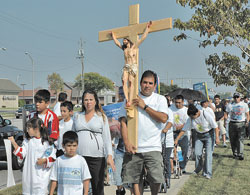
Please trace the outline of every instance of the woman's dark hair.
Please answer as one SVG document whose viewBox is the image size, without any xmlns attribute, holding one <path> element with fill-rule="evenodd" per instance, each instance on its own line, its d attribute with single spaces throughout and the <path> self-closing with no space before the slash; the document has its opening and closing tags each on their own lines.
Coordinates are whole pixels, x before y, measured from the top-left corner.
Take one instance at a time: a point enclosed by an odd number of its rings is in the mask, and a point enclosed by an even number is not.
<svg viewBox="0 0 250 195">
<path fill-rule="evenodd" d="M 99 114 L 101 113 L 103 118 L 103 121 L 105 121 L 105 115 L 101 105 L 100 106 L 99 99 L 96 92 L 94 90 L 88 89 L 90 90 L 86 90 L 83 92 L 82 99 L 82 112 L 85 112 L 86 110 L 85 106 L 84 105 L 84 98 L 87 93 L 90 94 L 92 94 L 93 95 L 96 102 L 95 109 L 96 113 Z"/>
<path fill-rule="evenodd" d="M 28 140 L 31 139 L 30 135 L 28 133 L 28 129 L 30 128 L 37 129 L 37 127 L 40 132 L 40 135 L 42 143 L 43 145 L 44 141 L 48 141 L 48 131 L 46 127 L 44 125 L 43 121 L 39 118 L 33 118 L 31 119 L 30 120 L 26 122 L 26 127 L 24 131 L 25 135 L 25 136 Z"/>
<path fill-rule="evenodd" d="M 198 111 L 198 110 L 194 104 L 190 104 L 188 107 L 188 108 L 187 112 L 188 116 L 194 116 Z"/>
<path fill-rule="evenodd" d="M 133 43 L 130 39 L 126 38 L 123 38 L 126 40 L 130 43 L 130 47 L 132 47 Z M 126 49 L 127 47 L 128 46 L 123 44 L 122 46 L 122 50 Z"/>
</svg>

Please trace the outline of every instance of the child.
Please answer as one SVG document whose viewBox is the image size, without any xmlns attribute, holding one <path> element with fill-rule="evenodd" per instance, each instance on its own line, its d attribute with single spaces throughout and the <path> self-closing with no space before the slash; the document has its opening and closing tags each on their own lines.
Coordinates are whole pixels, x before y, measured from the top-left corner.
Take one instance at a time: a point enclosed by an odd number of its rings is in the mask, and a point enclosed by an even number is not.
<svg viewBox="0 0 250 195">
<path fill-rule="evenodd" d="M 21 193 L 25 195 L 36 194 L 43 195 L 48 194 L 48 189 L 50 172 L 50 168 L 55 160 L 55 151 L 56 151 L 54 147 L 49 145 L 48 138 L 47 129 L 45 128 L 42 119 L 32 118 L 26 124 L 25 135 L 25 139 L 23 142 L 23 146 L 21 147 L 18 146 L 13 137 L 8 138 L 11 142 L 15 150 L 14 154 L 23 160 L 25 158 L 22 177 L 22 185 L 23 193 Z"/>
<path fill-rule="evenodd" d="M 68 101 L 64 101 L 66 102 L 61 103 L 60 107 L 61 109 L 61 113 L 63 120 L 62 119 L 59 123 L 59 132 L 58 145 L 57 150 L 58 148 L 56 155 L 58 157 L 64 154 L 63 150 L 62 143 L 63 134 L 68 131 L 72 130 L 73 120 L 72 121 L 71 117 L 73 114 L 73 106 L 72 102 Z"/>
<path fill-rule="evenodd" d="M 53 194 L 58 183 L 58 187 L 57 191 L 58 195 L 66 194 L 83 195 L 83 187 L 84 189 L 84 195 L 88 195 L 89 188 L 89 184 L 91 176 L 86 162 L 84 158 L 76 153 L 78 145 L 78 136 L 75 132 L 71 131 L 67 131 L 63 136 L 63 141 L 62 145 L 65 150 L 65 154 L 59 157 L 56 161 L 52 169 L 50 179 L 52 180 L 51 185 L 50 191 L 50 195 L 54 195 Z"/>
<path fill-rule="evenodd" d="M 62 114 L 61 116 L 61 111 L 60 109 L 61 103 L 65 102 L 67 99 L 67 94 L 65 92 L 61 92 L 58 97 L 58 101 L 54 107 L 53 111 L 57 116 L 59 120 L 59 121 L 63 119 Z"/>
<path fill-rule="evenodd" d="M 44 123 L 45 127 L 46 126 L 48 130 L 49 139 L 54 141 L 58 139 L 59 133 L 59 121 L 55 113 L 49 109 L 48 108 L 48 107 L 50 103 L 50 93 L 49 91 L 45 89 L 40 89 L 42 90 L 37 91 L 34 97 L 36 106 L 36 111 L 35 113 L 31 113 L 30 118 L 34 118 L 33 117 L 42 119 Z"/>
</svg>

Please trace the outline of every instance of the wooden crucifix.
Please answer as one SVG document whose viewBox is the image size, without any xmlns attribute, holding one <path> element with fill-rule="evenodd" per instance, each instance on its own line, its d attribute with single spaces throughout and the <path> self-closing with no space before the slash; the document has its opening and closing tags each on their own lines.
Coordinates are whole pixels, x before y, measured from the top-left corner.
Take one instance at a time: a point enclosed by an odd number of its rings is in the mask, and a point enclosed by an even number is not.
<svg viewBox="0 0 250 195">
<path fill-rule="evenodd" d="M 137 5 L 133 5 L 129 6 L 129 26 L 112 29 L 99 32 L 99 42 L 114 40 L 110 32 L 114 33 L 117 39 L 123 38 L 127 38 L 133 42 L 131 43 L 136 43 L 138 40 L 140 35 L 144 33 L 146 28 L 147 28 L 148 23 L 139 23 L 139 4 L 135 4 Z M 127 111 L 128 138 L 131 144 L 133 144 L 137 149 L 138 143 L 138 109 L 133 107 L 133 109 L 129 108 Z M 149 31 L 148 33 L 155 32 L 163 30 L 171 29 L 172 27 L 172 18 L 166 18 L 160 20 L 152 21 L 152 25 L 150 26 Z M 138 93 L 138 72 L 140 71 L 136 71 L 135 77 L 133 81 L 134 90 L 133 94 L 133 98 L 137 97 Z M 136 60 L 135 64 L 137 65 L 137 70 L 139 70 L 139 52 L 137 47 L 136 52 Z"/>
</svg>

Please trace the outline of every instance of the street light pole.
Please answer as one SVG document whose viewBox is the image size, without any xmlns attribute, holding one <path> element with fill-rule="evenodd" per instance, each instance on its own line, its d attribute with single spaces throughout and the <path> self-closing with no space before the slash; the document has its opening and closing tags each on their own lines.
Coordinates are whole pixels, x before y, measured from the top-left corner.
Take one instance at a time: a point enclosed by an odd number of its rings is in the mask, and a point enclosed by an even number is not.
<svg viewBox="0 0 250 195">
<path fill-rule="evenodd" d="M 27 84 L 20 84 L 23 88 L 23 101 L 24 99 L 24 86 Z M 26 105 L 26 100 L 25 103 Z"/>
<path fill-rule="evenodd" d="M 27 54 L 30 59 L 32 63 L 32 101 L 34 105 L 34 61 L 30 54 L 27 52 L 25 52 L 26 56 Z"/>
</svg>

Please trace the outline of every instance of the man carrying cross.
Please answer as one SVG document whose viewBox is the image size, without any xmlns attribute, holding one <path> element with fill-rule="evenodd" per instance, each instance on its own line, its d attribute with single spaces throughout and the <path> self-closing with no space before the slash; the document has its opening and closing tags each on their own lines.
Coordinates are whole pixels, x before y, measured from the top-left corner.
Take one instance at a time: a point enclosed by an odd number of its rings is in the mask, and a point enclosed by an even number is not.
<svg viewBox="0 0 250 195">
<path fill-rule="evenodd" d="M 152 25 L 152 21 L 148 22 L 144 32 L 141 38 L 137 41 L 134 43 L 130 40 L 128 38 L 124 38 L 123 41 L 123 45 L 118 41 L 114 33 L 110 32 L 115 44 L 124 51 L 124 54 L 125 64 L 123 68 L 122 78 L 123 88 L 124 93 L 126 100 L 126 106 L 129 107 L 132 105 L 131 102 L 133 97 L 134 87 L 134 80 L 138 70 L 137 57 L 137 49 L 141 43 L 145 40 L 148 34 L 150 26 Z"/>
</svg>

